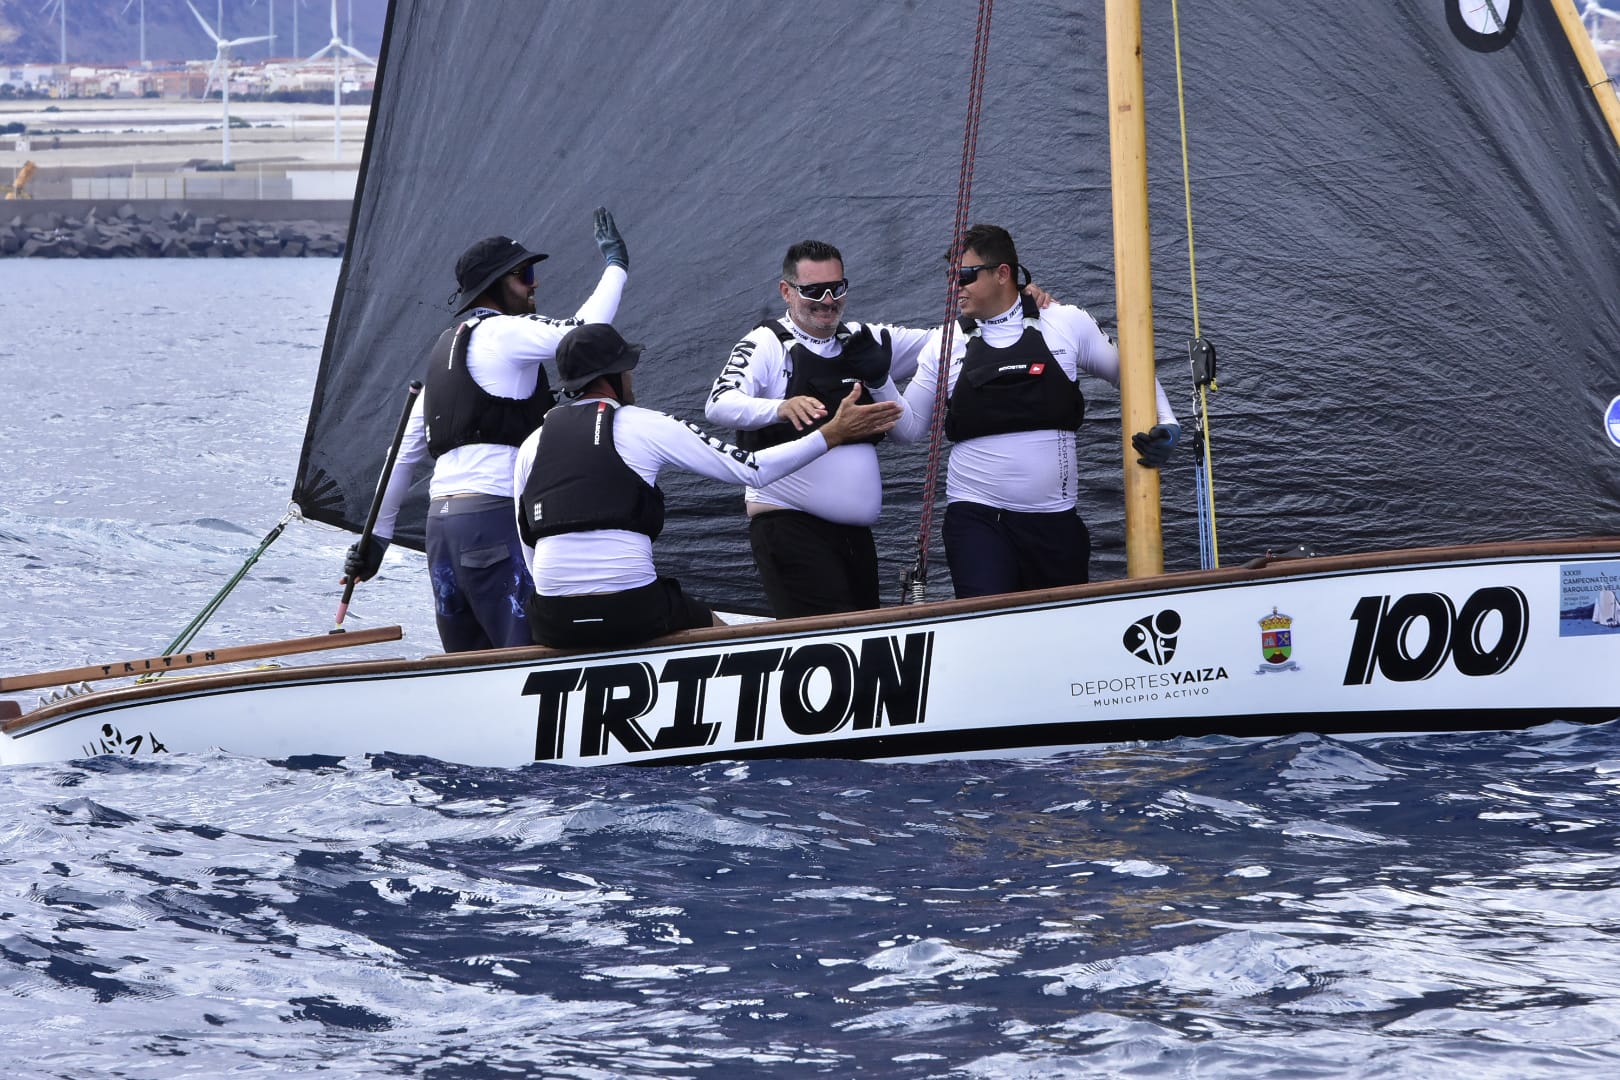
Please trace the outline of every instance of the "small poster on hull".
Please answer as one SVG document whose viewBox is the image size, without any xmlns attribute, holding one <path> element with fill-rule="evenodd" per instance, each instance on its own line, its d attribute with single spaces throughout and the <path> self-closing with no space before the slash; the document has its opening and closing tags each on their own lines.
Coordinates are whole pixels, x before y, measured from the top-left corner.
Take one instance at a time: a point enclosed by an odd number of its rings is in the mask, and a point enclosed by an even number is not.
<svg viewBox="0 0 1620 1080">
<path fill-rule="evenodd" d="M 1563 564 L 1560 569 L 1559 637 L 1602 635 L 1620 633 L 1620 566 L 1613 562 Z"/>
</svg>

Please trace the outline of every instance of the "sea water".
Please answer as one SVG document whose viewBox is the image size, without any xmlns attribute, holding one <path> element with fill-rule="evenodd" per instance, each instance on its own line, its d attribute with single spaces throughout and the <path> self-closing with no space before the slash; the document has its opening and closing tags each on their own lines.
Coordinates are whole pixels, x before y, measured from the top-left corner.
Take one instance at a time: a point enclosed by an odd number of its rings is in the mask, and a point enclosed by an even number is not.
<svg viewBox="0 0 1620 1080">
<path fill-rule="evenodd" d="M 398 756 L 263 761 L 225 752 L 0 768 L 0 1077 L 284 1076 L 557 1077 L 1531 1077 L 1615 1075 L 1620 1054 L 1620 726 L 1552 725 L 1531 731 L 1346 743 L 1307 734 L 1255 744 L 1213 738 L 1081 752 L 1042 761 L 909 765 L 800 761 L 639 770 L 484 769 Z M 0 263 L 3 302 L 0 536 L 0 672 L 17 673 L 161 653 L 284 518 L 338 265 L 306 261 Z M 331 626 L 347 534 L 294 518 L 197 636 L 201 644 L 239 644 L 322 633 Z M 406 640 L 353 652 L 412 656 L 437 649 L 419 556 L 392 552 L 380 578 L 359 588 L 347 626 L 404 625 Z M 222 745 L 235 718 L 221 705 Z"/>
</svg>

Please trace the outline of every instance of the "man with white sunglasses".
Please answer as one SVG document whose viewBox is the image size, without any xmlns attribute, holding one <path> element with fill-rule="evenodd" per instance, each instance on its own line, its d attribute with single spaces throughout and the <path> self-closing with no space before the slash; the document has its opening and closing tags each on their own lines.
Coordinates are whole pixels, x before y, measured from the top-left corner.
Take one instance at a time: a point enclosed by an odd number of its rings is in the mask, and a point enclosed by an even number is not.
<svg viewBox="0 0 1620 1080">
<path fill-rule="evenodd" d="M 848 288 L 841 252 L 830 244 L 807 239 L 787 249 L 778 288 L 787 312 L 756 327 L 735 346 L 714 385 L 705 411 L 710 422 L 735 428 L 740 447 L 754 451 L 792 440 L 826 422 L 857 382 L 864 387 L 860 403 L 899 400 L 894 378 L 909 378 L 916 370 L 918 355 L 931 336 L 928 330 L 841 321 Z M 871 527 L 881 511 L 883 490 L 876 451 L 877 438 L 844 443 L 787 477 L 745 491 L 752 550 L 772 612 L 780 619 L 874 608 L 880 605 L 877 557 Z"/>
</svg>

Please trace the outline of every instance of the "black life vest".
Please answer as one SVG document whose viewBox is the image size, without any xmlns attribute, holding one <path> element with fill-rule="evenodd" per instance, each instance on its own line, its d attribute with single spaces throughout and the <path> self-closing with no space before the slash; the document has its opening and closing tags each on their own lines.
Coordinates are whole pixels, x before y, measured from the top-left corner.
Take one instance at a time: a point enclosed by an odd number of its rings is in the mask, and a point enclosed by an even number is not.
<svg viewBox="0 0 1620 1080">
<path fill-rule="evenodd" d="M 436 458 L 457 447 L 473 444 L 519 445 L 541 424 L 547 411 L 556 404 L 543 366 L 537 369 L 535 390 L 526 400 L 496 396 L 477 384 L 467 368 L 467 352 L 473 330 L 481 320 L 476 316 L 443 332 L 431 352 L 424 394 L 424 405 L 429 451 Z"/>
<path fill-rule="evenodd" d="M 664 524 L 664 497 L 659 488 L 648 484 L 621 459 L 612 434 L 617 409 L 607 402 L 560 406 L 547 415 L 536 450 L 533 467 L 519 498 L 520 513 L 519 530 L 526 544 L 532 547 L 539 538 L 565 533 L 609 529 L 641 532 L 656 540 Z"/>
<path fill-rule="evenodd" d="M 736 445 L 744 450 L 754 451 L 791 441 L 815 430 L 831 419 L 852 385 L 860 379 L 840 356 L 829 358 L 814 353 L 797 340 L 794 334 L 778 320 L 772 319 L 759 325 L 772 330 L 782 344 L 792 369 L 783 399 L 809 395 L 820 401 L 827 411 L 822 417 L 801 429 L 796 429 L 791 422 L 783 420 L 758 429 L 736 432 Z M 864 387 L 858 401 L 863 405 L 874 403 L 870 391 Z M 846 339 L 851 333 L 847 324 L 840 324 L 837 335 Z M 880 433 L 857 441 L 877 443 L 885 437 Z"/>
<path fill-rule="evenodd" d="M 962 367 L 948 401 L 944 432 L 953 441 L 1014 432 L 1052 429 L 1063 431 L 1076 430 L 1083 421 L 1085 402 L 1077 382 L 1069 377 L 1050 352 L 1039 329 L 1039 309 L 1029 296 L 1020 296 L 1024 330 L 1019 339 L 1007 348 L 993 348 L 984 341 L 979 323 L 965 316 L 958 321 L 967 342 Z"/>
</svg>

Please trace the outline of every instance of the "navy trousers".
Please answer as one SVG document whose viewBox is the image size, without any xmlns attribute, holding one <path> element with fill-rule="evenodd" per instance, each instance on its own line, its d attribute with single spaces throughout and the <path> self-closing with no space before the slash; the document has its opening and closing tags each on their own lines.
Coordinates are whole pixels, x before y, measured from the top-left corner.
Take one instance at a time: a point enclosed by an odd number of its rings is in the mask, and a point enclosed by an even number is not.
<svg viewBox="0 0 1620 1080">
<path fill-rule="evenodd" d="M 533 644 L 525 605 L 534 590 L 523 556 L 511 498 L 474 495 L 432 500 L 426 523 L 426 551 L 435 601 L 435 617 L 443 648 L 447 653 Z"/>
<path fill-rule="evenodd" d="M 955 594 L 959 598 L 1025 591 L 1087 582 L 1089 574 L 1090 533 L 1076 511 L 1041 513 L 1010 511 L 971 502 L 958 501 L 947 504 L 942 534 Z"/>
</svg>

